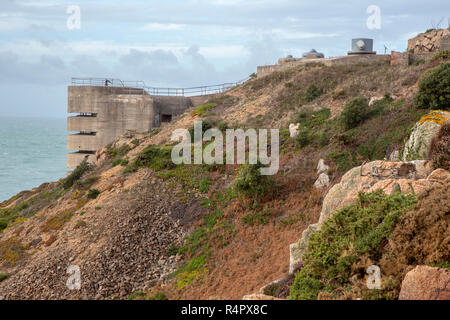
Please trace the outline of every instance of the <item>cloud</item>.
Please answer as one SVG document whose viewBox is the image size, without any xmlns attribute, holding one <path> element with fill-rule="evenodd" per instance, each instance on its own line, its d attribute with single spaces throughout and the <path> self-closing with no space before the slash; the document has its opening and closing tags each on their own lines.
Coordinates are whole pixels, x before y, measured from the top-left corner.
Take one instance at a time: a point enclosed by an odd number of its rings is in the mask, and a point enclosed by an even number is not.
<svg viewBox="0 0 450 320">
<path fill-rule="evenodd" d="M 382 30 L 367 30 L 366 23 L 368 2 L 323 0 L 310 1 L 280 0 L 158 0 L 151 1 L 139 0 L 120 1 L 116 0 L 83 0 L 75 1 L 81 8 L 81 30 L 69 31 L 66 26 L 68 1 L 46 0 L 0 0 L 0 82 L 3 89 L 12 85 L 27 90 L 15 90 L 27 95 L 35 94 L 36 98 L 12 100 L 0 106 L 0 114 L 9 114 L 10 110 L 24 108 L 20 104 L 32 100 L 40 110 L 64 110 L 66 102 L 63 97 L 72 76 L 116 77 L 126 80 L 143 80 L 153 86 L 193 86 L 236 81 L 255 71 L 257 65 L 276 63 L 278 58 L 290 54 L 297 56 L 313 48 L 330 56 L 345 55 L 350 48 L 351 38 L 361 36 L 374 38 L 375 50 L 383 52 L 386 44 L 390 49 L 405 50 L 407 39 L 437 23 L 450 8 L 450 2 L 441 0 L 430 0 L 426 3 L 418 0 L 402 1 L 379 0 L 377 4 L 381 7 Z M 57 96 L 59 100 L 44 98 L 47 91 Z M 61 95 L 55 94 L 56 87 L 65 92 Z M 444 16 L 443 28 L 448 22 Z"/>
<path fill-rule="evenodd" d="M 166 31 L 181 30 L 185 28 L 186 26 L 187 25 L 168 23 L 170 24 L 154 23 L 149 23 L 151 24 L 147 24 L 144 26 L 139 28 L 139 30 L 144 31 Z"/>
</svg>

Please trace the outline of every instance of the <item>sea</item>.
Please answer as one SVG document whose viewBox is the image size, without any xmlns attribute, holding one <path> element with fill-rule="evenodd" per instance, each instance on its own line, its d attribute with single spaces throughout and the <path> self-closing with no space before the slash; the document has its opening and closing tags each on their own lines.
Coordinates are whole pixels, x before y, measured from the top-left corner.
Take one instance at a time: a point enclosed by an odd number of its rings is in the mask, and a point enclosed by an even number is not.
<svg viewBox="0 0 450 320">
<path fill-rule="evenodd" d="M 52 182 L 64 177 L 68 171 L 66 167 L 66 162 L 67 120 L 64 118 L 24 118 L 4 117 L 0 116 L 0 202 L 8 199 L 18 193 L 24 190 L 29 190 L 40 185 L 45 182 Z"/>
</svg>

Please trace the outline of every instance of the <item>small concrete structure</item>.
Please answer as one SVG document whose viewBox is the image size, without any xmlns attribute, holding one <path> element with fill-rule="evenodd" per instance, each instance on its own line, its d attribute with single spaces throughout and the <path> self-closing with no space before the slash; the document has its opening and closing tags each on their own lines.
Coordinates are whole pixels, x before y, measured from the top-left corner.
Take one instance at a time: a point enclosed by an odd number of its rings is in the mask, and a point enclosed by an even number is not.
<svg viewBox="0 0 450 320">
<path fill-rule="evenodd" d="M 312 59 L 323 58 L 325 57 L 323 53 L 320 53 L 315 50 L 316 49 L 311 49 L 310 51 L 302 54 L 302 57 L 308 59 Z"/>
<path fill-rule="evenodd" d="M 352 39 L 352 50 L 348 52 L 348 55 L 371 54 L 376 54 L 376 53 L 373 49 L 373 39 L 363 38 L 354 38 L 356 39 Z"/>
</svg>

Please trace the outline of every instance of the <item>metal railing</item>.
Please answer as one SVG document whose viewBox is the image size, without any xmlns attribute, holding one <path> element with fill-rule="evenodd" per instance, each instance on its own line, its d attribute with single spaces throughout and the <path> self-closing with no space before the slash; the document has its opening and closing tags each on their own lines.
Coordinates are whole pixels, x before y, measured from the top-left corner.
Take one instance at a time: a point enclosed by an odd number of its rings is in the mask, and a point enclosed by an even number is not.
<svg viewBox="0 0 450 320">
<path fill-rule="evenodd" d="M 146 86 L 145 81 L 123 81 L 119 79 L 107 78 L 72 78 L 72 86 L 100 86 L 121 87 L 129 89 L 138 89 L 146 91 L 149 95 L 164 96 L 193 96 L 206 95 L 226 92 L 226 91 L 247 81 L 249 77 L 237 82 L 225 83 L 213 85 L 183 88 L 174 88 L 154 87 Z"/>
</svg>

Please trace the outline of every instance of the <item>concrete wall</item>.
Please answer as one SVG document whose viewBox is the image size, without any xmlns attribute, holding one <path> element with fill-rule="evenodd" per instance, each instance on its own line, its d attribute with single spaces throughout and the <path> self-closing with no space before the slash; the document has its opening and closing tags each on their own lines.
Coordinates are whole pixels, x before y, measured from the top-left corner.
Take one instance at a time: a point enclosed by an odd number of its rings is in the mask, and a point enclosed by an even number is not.
<svg viewBox="0 0 450 320">
<path fill-rule="evenodd" d="M 205 103 L 213 95 L 195 97 L 161 96 L 150 96 L 145 90 L 133 88 L 97 86 L 68 86 L 68 113 L 76 114 L 67 118 L 68 131 L 76 132 L 67 136 L 67 149 L 74 151 L 67 155 L 67 168 L 75 168 L 87 155 L 90 162 L 95 160 L 95 152 L 99 149 L 114 141 L 118 136 L 129 130 L 140 132 L 146 132 L 160 125 L 162 119 L 166 120 L 183 113 L 186 109 Z"/>
<path fill-rule="evenodd" d="M 303 59 L 299 60 L 276 65 L 262 66 L 257 66 L 257 73 L 258 77 L 264 76 L 269 74 L 275 71 L 283 71 L 293 67 L 309 64 L 319 63 L 328 66 L 348 65 L 362 63 L 370 63 L 377 62 L 390 63 L 390 55 L 385 55 L 366 54 L 362 55 L 354 55 L 338 57 L 323 59 Z"/>
<path fill-rule="evenodd" d="M 181 114 L 188 108 L 192 107 L 192 103 L 190 99 L 191 98 L 179 96 L 152 96 L 154 103 L 155 112 L 161 114 L 169 114 L 173 116 Z"/>
<path fill-rule="evenodd" d="M 78 115 L 68 117 L 68 131 L 73 131 L 77 133 L 69 134 L 67 142 L 67 148 L 77 152 L 68 154 L 67 161 L 67 167 L 74 168 L 87 154 L 92 161 L 93 160 L 92 153 L 110 143 L 120 135 L 128 130 L 134 130 L 138 132 L 144 132 L 149 130 L 154 127 L 154 103 L 152 98 L 144 91 L 139 89 L 112 87 L 90 86 L 70 86 L 68 89 L 68 113 L 74 113 Z"/>
</svg>

